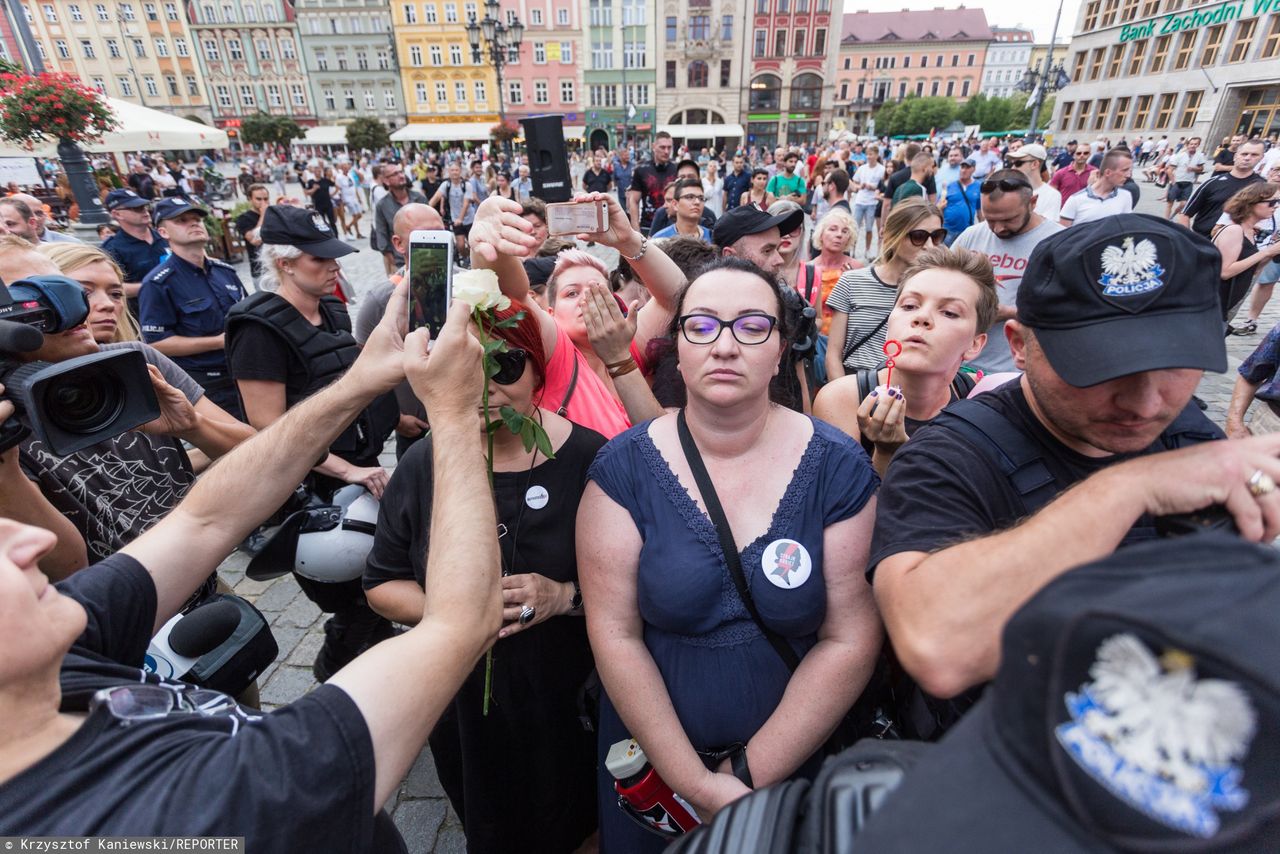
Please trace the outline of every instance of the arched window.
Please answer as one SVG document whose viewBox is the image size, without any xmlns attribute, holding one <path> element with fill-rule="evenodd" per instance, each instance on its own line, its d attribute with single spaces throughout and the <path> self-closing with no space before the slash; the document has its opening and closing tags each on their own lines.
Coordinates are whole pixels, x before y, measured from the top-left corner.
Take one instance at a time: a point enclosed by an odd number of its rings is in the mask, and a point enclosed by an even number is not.
<svg viewBox="0 0 1280 854">
<path fill-rule="evenodd" d="M 793 110 L 817 110 L 821 108 L 822 78 L 815 74 L 808 73 L 799 75 L 792 80 L 790 108 Z"/>
<path fill-rule="evenodd" d="M 691 88 L 704 88 L 708 86 L 709 69 L 708 65 L 705 61 L 697 60 L 690 63 L 688 67 L 688 86 Z"/>
<path fill-rule="evenodd" d="M 766 74 L 753 79 L 750 84 L 749 110 L 780 110 L 781 79 L 777 76 Z"/>
</svg>

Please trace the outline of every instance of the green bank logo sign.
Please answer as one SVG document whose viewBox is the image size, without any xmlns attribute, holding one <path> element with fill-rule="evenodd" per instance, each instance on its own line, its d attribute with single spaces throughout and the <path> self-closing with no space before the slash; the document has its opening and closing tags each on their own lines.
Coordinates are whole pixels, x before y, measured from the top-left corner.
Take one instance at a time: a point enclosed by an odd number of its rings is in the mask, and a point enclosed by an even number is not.
<svg viewBox="0 0 1280 854">
<path fill-rule="evenodd" d="M 1184 14 L 1174 14 L 1152 19 L 1143 23 L 1125 25 L 1121 27 L 1119 38 L 1120 43 L 1146 38 L 1155 35 L 1161 35 L 1185 31 L 1264 14 L 1270 11 L 1280 12 L 1280 0 L 1240 0 L 1208 9 L 1200 9 Z"/>
</svg>

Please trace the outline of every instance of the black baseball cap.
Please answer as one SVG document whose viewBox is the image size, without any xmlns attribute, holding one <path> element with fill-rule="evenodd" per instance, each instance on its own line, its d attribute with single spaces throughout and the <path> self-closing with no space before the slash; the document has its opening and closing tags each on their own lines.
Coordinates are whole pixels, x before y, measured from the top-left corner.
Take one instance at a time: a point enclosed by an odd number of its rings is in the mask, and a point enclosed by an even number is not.
<svg viewBox="0 0 1280 854">
<path fill-rule="evenodd" d="M 356 248 L 336 238 L 326 220 L 319 214 L 302 208 L 285 205 L 273 205 L 268 207 L 262 218 L 259 234 L 264 244 L 289 245 L 315 257 L 333 259 L 357 252 Z"/>
<path fill-rule="evenodd" d="M 1011 618 L 1003 633 L 1000 670 L 980 701 L 943 740 L 921 758 L 857 836 L 858 850 L 978 852 L 1274 852 L 1280 835 L 1280 655 L 1277 650 L 1275 614 L 1280 613 L 1280 554 L 1226 533 L 1203 533 L 1131 546 L 1100 561 L 1066 573 L 1045 587 Z"/>
<path fill-rule="evenodd" d="M 740 205 L 727 212 L 716 220 L 712 232 L 714 244 L 721 249 L 731 246 L 743 237 L 759 233 L 774 227 L 778 227 L 781 234 L 786 234 L 796 230 L 803 223 L 804 213 L 800 208 L 774 217 L 751 205 Z"/>
<path fill-rule="evenodd" d="M 1106 217 L 1058 232 L 1038 244 L 1030 256 L 1017 296 L 1017 319 L 1034 330 L 1037 341 L 1054 370 L 1071 386 L 1085 387 L 1144 371 L 1181 368 L 1226 372 L 1227 365 L 1222 318 L 1218 302 L 1221 262 L 1216 246 L 1197 233 L 1154 216 L 1130 213 Z"/>
<path fill-rule="evenodd" d="M 118 188 L 112 190 L 107 194 L 104 204 L 108 211 L 137 208 L 149 206 L 151 202 L 129 189 Z"/>
<path fill-rule="evenodd" d="M 184 197 L 169 197 L 160 200 L 155 205 L 153 213 L 153 222 L 157 225 L 163 221 L 177 217 L 189 211 L 195 210 L 207 215 L 207 210 L 200 205 Z"/>
</svg>

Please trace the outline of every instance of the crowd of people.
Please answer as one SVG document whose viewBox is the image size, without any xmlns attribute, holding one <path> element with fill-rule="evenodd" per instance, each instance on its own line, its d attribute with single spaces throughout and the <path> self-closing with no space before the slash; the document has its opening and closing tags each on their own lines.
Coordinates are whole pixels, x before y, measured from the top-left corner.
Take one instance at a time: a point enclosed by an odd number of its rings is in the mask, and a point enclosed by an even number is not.
<svg viewBox="0 0 1280 854">
<path fill-rule="evenodd" d="M 688 151 L 660 132 L 649 151 L 594 152 L 570 161 L 577 199 L 608 212 L 602 230 L 554 237 L 522 156 L 464 150 L 296 163 L 306 199 L 284 200 L 282 157 L 245 163 L 238 229 L 251 253 L 252 282 L 208 253 L 207 209 L 194 193 L 112 188 L 103 201 L 120 230 L 99 248 L 59 237 L 21 195 L 0 200 L 0 280 L 83 294 L 82 318 L 14 362 L 66 362 L 105 350 L 141 352 L 161 416 L 64 457 L 30 434 L 0 457 L 0 834 L 246 836 L 253 850 L 403 850 L 383 808 L 427 743 L 472 852 L 659 852 L 667 842 L 622 811 L 606 756 L 616 743 L 638 742 L 653 771 L 705 822 L 755 789 L 815 775 L 825 758 L 864 738 L 963 738 L 984 694 L 1007 667 L 1036 667 L 1001 642 L 1024 605 L 1076 568 L 1167 534 L 1171 517 L 1205 518 L 1255 544 L 1280 536 L 1280 327 L 1241 365 L 1225 426 L 1213 424 L 1193 397 L 1204 371 L 1226 372 L 1226 335 L 1254 333 L 1274 281 L 1280 155 L 1258 140 L 1237 139 L 1209 173 L 1197 143 L 1047 147 L 1019 139 L 905 143 L 851 139 L 803 149 Z M 277 710 L 261 713 L 252 683 L 234 698 L 146 668 L 149 643 L 172 620 L 229 593 L 216 569 L 237 548 L 276 575 L 290 572 L 327 618 L 311 693 Z M 1249 756 L 1275 753 L 1273 719 L 1236 727 L 1233 746 L 1172 755 L 1171 725 L 1146 736 L 1159 762 L 1086 766 L 1115 834 L 1155 823 L 1169 839 L 1196 841 L 1167 802 L 1205 796 L 1199 773 L 1267 794 Z M 455 234 L 458 281 L 491 283 L 487 309 L 455 301 L 437 335 L 408 328 L 409 235 L 444 228 Z M 319 531 L 296 506 L 343 510 L 358 493 L 377 518 L 338 526 L 366 545 L 301 559 L 304 540 Z M 1133 167 L 1151 161 L 1197 182 L 1168 218 L 1137 214 Z M 1237 842 L 1275 838 L 1275 818 L 1244 796 L 1211 801 Z M 1119 751 L 1143 691 L 1126 683 L 1089 696 L 1091 723 L 1113 722 Z M 1229 679 L 1179 649 L 1136 639 L 1157 677 Z M 344 292 L 342 265 L 363 222 L 387 275 Z M 913 848 L 909 816 L 947 812 L 921 799 L 894 828 L 901 851 Z M 1083 824 L 1069 831 L 1103 850 L 1116 839 Z M 1251 665 L 1274 668 L 1274 641 L 1264 637 Z M 1168 789 L 1163 801 L 1126 795 L 1143 785 Z M 1270 716 L 1274 699 L 1257 695 L 1245 711 Z M 379 463 L 394 436 L 396 467 Z M 25 417 L 0 398 L 0 418 Z"/>
</svg>

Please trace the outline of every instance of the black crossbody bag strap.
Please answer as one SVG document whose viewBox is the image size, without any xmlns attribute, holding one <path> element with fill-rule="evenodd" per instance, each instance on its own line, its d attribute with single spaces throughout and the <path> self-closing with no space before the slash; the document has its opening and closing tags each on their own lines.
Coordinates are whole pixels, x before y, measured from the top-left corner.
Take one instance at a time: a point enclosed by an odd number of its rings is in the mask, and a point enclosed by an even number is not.
<svg viewBox="0 0 1280 854">
<path fill-rule="evenodd" d="M 677 418 L 677 426 L 680 442 L 695 481 L 698 487 L 708 514 L 716 529 L 723 553 L 740 598 L 753 620 L 790 671 L 794 672 L 798 668 L 800 660 L 794 649 L 781 636 L 765 625 L 757 609 L 746 583 L 739 553 L 726 516 L 696 444 L 687 426 L 684 410 L 680 409 Z"/>
<path fill-rule="evenodd" d="M 578 364 L 575 357 L 573 364 L 571 379 L 563 399 L 556 413 L 562 417 L 567 416 L 567 408 L 571 400 L 576 387 L 579 369 Z"/>
<path fill-rule="evenodd" d="M 887 313 L 883 320 L 879 323 L 868 333 L 851 345 L 846 347 L 843 353 L 842 361 L 847 360 L 852 353 L 857 350 L 870 340 L 887 324 L 888 315 Z"/>
</svg>

